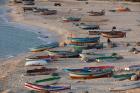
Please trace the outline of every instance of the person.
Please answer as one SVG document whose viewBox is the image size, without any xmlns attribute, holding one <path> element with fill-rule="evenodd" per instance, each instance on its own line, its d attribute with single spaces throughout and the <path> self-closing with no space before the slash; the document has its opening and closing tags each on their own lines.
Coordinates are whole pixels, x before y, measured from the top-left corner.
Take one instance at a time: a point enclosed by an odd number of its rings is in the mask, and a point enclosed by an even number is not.
<svg viewBox="0 0 140 93">
<path fill-rule="evenodd" d="M 111 41 L 108 37 L 107 42 L 109 45 L 111 42 Z"/>
<path fill-rule="evenodd" d="M 113 26 L 112 29 L 112 31 L 116 30 L 116 26 Z"/>
</svg>

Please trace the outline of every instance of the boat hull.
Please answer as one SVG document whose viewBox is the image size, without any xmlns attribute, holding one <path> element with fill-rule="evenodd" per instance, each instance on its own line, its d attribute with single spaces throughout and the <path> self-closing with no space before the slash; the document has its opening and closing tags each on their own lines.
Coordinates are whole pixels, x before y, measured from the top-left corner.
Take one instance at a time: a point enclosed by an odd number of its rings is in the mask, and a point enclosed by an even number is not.
<svg viewBox="0 0 140 93">
<path fill-rule="evenodd" d="M 126 32 L 117 31 L 115 32 L 103 32 L 100 34 L 104 37 L 109 38 L 121 38 L 126 37 Z"/>
<path fill-rule="evenodd" d="M 73 79 L 92 79 L 97 78 L 110 77 L 112 74 L 112 72 L 108 72 L 110 73 L 107 73 L 100 75 L 95 76 L 97 75 L 79 75 L 71 73 L 69 73 L 70 78 Z"/>
<path fill-rule="evenodd" d="M 84 42 L 82 43 L 86 42 L 90 43 L 97 42 L 99 41 L 100 37 L 96 37 L 88 38 L 76 38 L 68 37 L 68 41 L 69 40 L 72 42 Z"/>
</svg>

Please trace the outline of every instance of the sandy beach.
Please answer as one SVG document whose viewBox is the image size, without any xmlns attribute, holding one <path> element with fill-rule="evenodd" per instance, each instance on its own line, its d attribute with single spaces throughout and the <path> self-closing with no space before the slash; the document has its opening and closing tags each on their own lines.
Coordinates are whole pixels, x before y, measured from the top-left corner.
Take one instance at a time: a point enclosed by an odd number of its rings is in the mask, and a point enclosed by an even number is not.
<svg viewBox="0 0 140 93">
<path fill-rule="evenodd" d="M 53 6 L 54 2 L 49 2 L 51 1 L 45 2 L 36 2 L 36 6 L 46 7 L 50 9 L 54 9 L 58 11 L 59 12 L 55 15 L 41 15 L 37 13 L 29 12 L 25 12 L 25 14 L 22 10 L 22 5 L 20 4 L 8 4 L 8 7 L 12 9 L 10 13 L 8 13 L 9 16 L 12 20 L 12 22 L 26 24 L 26 25 L 40 27 L 49 31 L 53 33 L 54 37 L 56 37 L 60 43 L 62 43 L 66 41 L 66 37 L 72 34 L 77 37 L 85 37 L 89 36 L 87 31 L 81 29 L 73 25 L 73 23 L 66 23 L 62 22 L 62 18 L 64 17 L 71 16 L 75 15 L 73 16 L 82 17 L 81 22 L 93 24 L 99 24 L 101 29 L 112 29 L 112 26 L 116 26 L 118 28 L 131 29 L 131 31 L 127 31 L 126 34 L 127 32 L 126 38 L 114 39 L 110 39 L 114 42 L 120 43 L 120 45 L 116 48 L 106 48 L 102 50 L 96 50 L 94 51 L 102 52 L 106 53 L 106 52 L 110 53 L 115 52 L 123 56 L 125 58 L 120 60 L 113 62 L 109 62 L 97 63 L 93 62 L 91 63 L 81 62 L 80 58 L 61 58 L 57 61 L 55 61 L 47 65 L 47 67 L 54 67 L 58 68 L 58 72 L 62 77 L 60 81 L 59 82 L 63 83 L 67 83 L 71 85 L 71 90 L 64 91 L 61 93 L 69 93 L 67 92 L 71 91 L 74 93 L 84 93 L 84 91 L 90 91 L 87 93 L 115 93 L 109 91 L 109 88 L 112 88 L 120 86 L 122 84 L 131 84 L 136 82 L 138 81 L 123 80 L 125 81 L 116 81 L 112 78 L 102 78 L 86 80 L 73 80 L 69 78 L 68 74 L 62 71 L 63 68 L 80 68 L 86 66 L 91 66 L 112 65 L 117 67 L 115 68 L 123 68 L 130 65 L 139 64 L 140 60 L 140 53 L 136 54 L 135 54 L 128 52 L 132 47 L 135 47 L 140 50 L 140 46 L 136 46 L 134 42 L 140 42 L 140 37 L 139 39 L 140 33 L 140 23 L 136 20 L 140 20 L 139 15 L 140 17 L 140 3 L 124 2 L 118 2 L 100 1 L 88 0 L 89 4 L 85 4 L 85 2 L 72 0 L 57 0 L 63 5 L 61 6 Z M 5 61 L 1 62 L 0 69 L 1 69 L 0 74 L 0 93 L 29 93 L 27 89 L 25 88 L 24 87 L 24 83 L 27 82 L 31 82 L 36 80 L 39 79 L 47 77 L 48 76 L 43 75 L 39 76 L 26 76 L 24 75 L 26 71 L 29 68 L 25 67 L 24 68 L 25 61 L 25 57 L 27 57 L 33 53 L 28 53 L 26 54 L 22 54 L 14 58 L 11 58 Z M 121 5 L 126 6 L 130 8 L 133 12 L 118 12 L 120 13 L 114 12 L 110 12 L 107 10 L 113 9 L 118 6 L 120 6 Z M 90 16 L 86 13 L 91 10 L 95 11 L 99 11 L 103 9 L 105 9 L 106 13 L 105 16 Z M 120 92 L 114 92 L 117 93 L 140 93 L 140 88 L 130 90 L 126 91 Z M 103 37 L 102 36 L 100 41 L 106 43 L 107 39 Z M 130 42 L 131 45 L 127 47 L 125 44 L 126 42 Z M 45 35 L 46 34 L 47 36 L 48 32 L 42 31 L 41 33 Z M 1 92 L 3 91 L 12 91 L 10 92 Z M 62 47 L 60 47 L 60 49 L 65 49 Z"/>
</svg>

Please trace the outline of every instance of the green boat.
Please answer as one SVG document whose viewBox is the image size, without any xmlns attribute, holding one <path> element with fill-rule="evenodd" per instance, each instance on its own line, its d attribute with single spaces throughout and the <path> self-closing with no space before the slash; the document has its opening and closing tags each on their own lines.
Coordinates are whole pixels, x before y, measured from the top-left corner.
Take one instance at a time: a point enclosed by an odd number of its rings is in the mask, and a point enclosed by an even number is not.
<svg viewBox="0 0 140 93">
<path fill-rule="evenodd" d="M 100 57 L 96 58 L 97 63 L 98 62 L 106 60 L 115 60 L 124 59 L 122 58 L 124 57 L 120 56 L 116 55 L 118 56 L 108 56 Z"/>
<path fill-rule="evenodd" d="M 79 52 L 75 51 L 76 52 L 66 51 L 48 51 L 46 52 L 50 55 L 54 55 L 58 56 L 62 58 L 67 58 L 74 57 L 78 57 L 79 56 Z"/>
<path fill-rule="evenodd" d="M 58 76 L 54 77 L 56 76 L 44 79 L 38 80 L 37 79 L 34 83 L 36 84 L 43 85 L 48 85 L 57 83 L 59 81 L 61 77 Z"/>
<path fill-rule="evenodd" d="M 114 77 L 115 79 L 121 81 L 119 80 L 124 80 L 132 78 L 130 77 L 136 74 L 134 73 L 128 73 L 130 74 L 125 74 L 117 75 L 113 75 L 113 79 Z"/>
</svg>

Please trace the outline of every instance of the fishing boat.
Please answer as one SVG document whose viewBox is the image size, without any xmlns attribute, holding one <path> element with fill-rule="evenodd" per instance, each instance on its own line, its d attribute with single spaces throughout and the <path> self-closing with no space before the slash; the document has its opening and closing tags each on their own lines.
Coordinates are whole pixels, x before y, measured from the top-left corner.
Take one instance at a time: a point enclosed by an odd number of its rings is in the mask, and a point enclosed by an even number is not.
<svg viewBox="0 0 140 93">
<path fill-rule="evenodd" d="M 140 65 L 130 65 L 132 66 L 125 67 L 124 70 L 131 71 L 139 71 L 140 69 Z"/>
<path fill-rule="evenodd" d="M 102 58 L 103 56 L 103 58 L 112 57 L 116 57 L 117 54 L 115 53 L 100 53 L 90 52 L 88 53 L 80 53 L 79 55 L 81 58 L 81 60 L 86 61 L 91 60 L 92 62 L 92 60 L 96 61 L 98 58 Z"/>
<path fill-rule="evenodd" d="M 63 70 L 66 72 L 91 72 L 87 69 L 81 68 L 64 68 Z"/>
<path fill-rule="evenodd" d="M 48 75 L 53 73 L 58 69 L 54 68 L 50 68 L 42 67 L 41 68 L 37 68 L 28 70 L 26 71 L 26 75 Z"/>
<path fill-rule="evenodd" d="M 126 32 L 116 31 L 112 31 L 110 32 L 101 32 L 101 34 L 103 37 L 110 38 L 121 38 L 126 37 Z"/>
<path fill-rule="evenodd" d="M 123 6 L 116 8 L 117 9 L 109 10 L 111 12 L 130 12 L 131 10 L 127 7 L 121 7 Z"/>
<path fill-rule="evenodd" d="M 99 35 L 104 32 L 112 32 L 112 31 L 111 29 L 94 29 L 96 30 L 92 30 L 88 31 L 88 34 L 91 35 Z M 121 28 L 117 29 L 114 29 L 113 31 L 117 32 L 124 32 L 131 31 L 131 29 L 128 29 Z M 85 29 L 85 31 L 86 31 L 86 30 Z"/>
<path fill-rule="evenodd" d="M 25 83 L 25 87 L 29 89 L 29 90 L 42 91 L 59 91 L 69 89 L 72 87 L 69 85 L 39 85 L 31 83 Z"/>
<path fill-rule="evenodd" d="M 81 18 L 77 17 L 70 17 L 66 18 L 61 19 L 65 22 L 77 22 L 81 20 Z"/>
<path fill-rule="evenodd" d="M 94 70 L 99 69 L 114 69 L 116 67 L 108 65 L 106 66 L 93 66 L 85 67 L 83 68 L 89 70 L 93 70 L 96 69 Z"/>
<path fill-rule="evenodd" d="M 48 55 L 44 54 L 46 55 L 36 55 L 28 57 L 26 57 L 26 61 L 38 60 L 43 59 L 43 60 L 48 59 L 52 60 L 60 57 L 56 56 L 52 56 L 47 54 Z"/>
<path fill-rule="evenodd" d="M 97 63 L 98 62 L 101 62 L 105 60 L 116 60 L 123 59 L 123 57 L 121 56 L 115 55 L 117 56 L 108 56 L 100 57 L 96 58 Z"/>
<path fill-rule="evenodd" d="M 46 11 L 41 11 L 40 14 L 43 15 L 52 15 L 57 14 L 57 10 L 44 10 Z"/>
<path fill-rule="evenodd" d="M 75 79 L 91 79 L 96 78 L 109 77 L 111 76 L 113 72 L 112 69 L 101 69 L 97 70 L 97 69 L 93 71 L 92 69 L 91 72 L 73 72 L 69 73 L 70 78 Z"/>
<path fill-rule="evenodd" d="M 26 61 L 25 66 L 43 66 L 48 64 L 49 61 L 50 63 L 50 60 L 46 59 L 48 60 L 41 60 L 43 59 L 39 60 Z"/>
<path fill-rule="evenodd" d="M 83 24 L 85 25 L 80 25 L 79 27 L 85 30 L 89 30 L 100 29 L 99 25 L 91 25 Z"/>
<path fill-rule="evenodd" d="M 65 58 L 78 57 L 79 55 L 79 53 L 77 52 L 65 51 L 47 51 L 49 55 L 60 56 L 58 57 Z"/>
<path fill-rule="evenodd" d="M 54 76 L 49 78 L 38 80 L 35 81 L 34 84 L 43 85 L 50 85 L 55 84 L 59 81 L 61 77 L 57 76 Z"/>
<path fill-rule="evenodd" d="M 89 16 L 101 16 L 105 15 L 105 11 L 103 10 L 102 10 L 99 12 L 89 11 L 88 14 L 89 12 Z"/>
<path fill-rule="evenodd" d="M 67 39 L 71 41 L 72 42 L 79 42 L 83 43 L 84 42 L 89 43 L 98 42 L 100 39 L 99 35 L 98 37 L 93 37 L 81 38 L 68 37 Z"/>
<path fill-rule="evenodd" d="M 30 51 L 33 52 L 38 52 L 43 51 L 49 49 L 54 48 L 59 46 L 59 43 L 57 42 L 53 42 L 48 44 L 38 46 L 33 48 L 30 48 Z"/>
<path fill-rule="evenodd" d="M 114 77 L 115 79 L 120 81 L 121 80 L 131 79 L 132 76 L 137 74 L 133 73 L 130 73 L 128 74 L 123 74 L 117 75 L 113 75 L 113 79 Z"/>
</svg>

